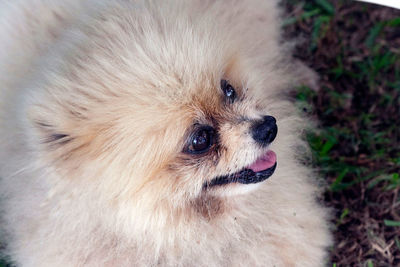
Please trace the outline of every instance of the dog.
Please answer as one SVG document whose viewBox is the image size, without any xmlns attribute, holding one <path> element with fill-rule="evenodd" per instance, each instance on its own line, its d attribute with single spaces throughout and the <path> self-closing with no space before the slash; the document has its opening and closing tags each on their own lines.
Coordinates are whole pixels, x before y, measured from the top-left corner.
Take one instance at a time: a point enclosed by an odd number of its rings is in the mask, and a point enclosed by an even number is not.
<svg viewBox="0 0 400 267">
<path fill-rule="evenodd" d="M 324 266 L 331 241 L 327 209 L 316 200 L 319 190 L 316 184 L 314 171 L 304 164 L 308 148 L 301 135 L 310 123 L 297 111 L 287 94 L 296 83 L 300 72 L 293 68 L 289 45 L 284 44 L 280 27 L 281 12 L 276 0 L 192 0 L 188 1 L 124 0 L 107 1 L 103 0 L 3 0 L 0 6 L 0 80 L 1 90 L 0 117 L 0 145 L 1 236 L 5 245 L 4 254 L 17 266 Z"/>
</svg>

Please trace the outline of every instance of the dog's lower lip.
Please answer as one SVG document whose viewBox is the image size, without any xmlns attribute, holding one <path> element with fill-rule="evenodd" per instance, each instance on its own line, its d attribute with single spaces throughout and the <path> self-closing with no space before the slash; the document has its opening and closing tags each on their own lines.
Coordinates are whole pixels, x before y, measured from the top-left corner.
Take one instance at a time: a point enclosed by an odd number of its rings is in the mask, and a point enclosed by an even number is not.
<svg viewBox="0 0 400 267">
<path fill-rule="evenodd" d="M 209 182 L 206 182 L 203 187 L 206 188 L 228 184 L 233 183 L 248 184 L 252 184 L 261 182 L 265 180 L 271 176 L 274 172 L 276 168 L 277 164 L 275 161 L 275 164 L 271 167 L 265 170 L 260 171 L 258 172 L 254 172 L 254 171 L 250 169 L 246 169 L 246 168 L 236 173 L 231 174 L 224 176 L 222 176 L 215 178 Z"/>
</svg>

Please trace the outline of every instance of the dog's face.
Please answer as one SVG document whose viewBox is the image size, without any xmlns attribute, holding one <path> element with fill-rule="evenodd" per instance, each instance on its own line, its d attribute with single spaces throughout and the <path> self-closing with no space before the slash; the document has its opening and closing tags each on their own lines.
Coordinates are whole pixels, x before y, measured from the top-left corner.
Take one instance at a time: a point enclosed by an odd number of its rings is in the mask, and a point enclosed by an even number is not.
<svg viewBox="0 0 400 267">
<path fill-rule="evenodd" d="M 181 136 L 176 150 L 180 152 L 168 164 L 168 171 L 188 186 L 187 193 L 194 189 L 192 196 L 207 194 L 221 195 L 243 192 L 257 184 L 262 182 L 273 174 L 276 166 L 276 156 L 274 152 L 268 149 L 268 145 L 274 140 L 277 134 L 277 127 L 275 118 L 257 111 L 256 107 L 248 88 L 244 88 L 242 84 L 221 77 L 221 81 L 216 80 L 204 87 L 193 91 L 193 95 L 188 96 L 187 106 L 182 107 L 187 123 L 184 132 L 176 133 L 176 136 Z"/>
<path fill-rule="evenodd" d="M 268 95 L 268 87 L 278 87 L 280 75 L 268 61 L 255 64 L 248 52 L 231 43 L 233 37 L 203 27 L 211 25 L 201 23 L 190 31 L 178 27 L 188 27 L 183 23 L 160 30 L 148 24 L 149 29 L 137 28 L 132 20 L 124 21 L 120 15 L 105 21 L 101 18 L 92 26 L 80 30 L 77 45 L 65 48 L 58 53 L 63 54 L 61 67 L 55 67 L 39 99 L 30 110 L 30 116 L 38 132 L 44 154 L 43 159 L 49 163 L 58 175 L 73 181 L 82 181 L 88 191 L 92 191 L 111 202 L 123 205 L 160 207 L 165 205 L 179 209 L 192 205 L 203 212 L 198 203 L 205 199 L 224 199 L 238 193 L 244 193 L 262 183 L 273 174 L 276 167 L 276 154 L 268 148 L 277 135 L 277 123 L 260 95 Z M 274 78 L 266 85 L 260 75 Z"/>
</svg>

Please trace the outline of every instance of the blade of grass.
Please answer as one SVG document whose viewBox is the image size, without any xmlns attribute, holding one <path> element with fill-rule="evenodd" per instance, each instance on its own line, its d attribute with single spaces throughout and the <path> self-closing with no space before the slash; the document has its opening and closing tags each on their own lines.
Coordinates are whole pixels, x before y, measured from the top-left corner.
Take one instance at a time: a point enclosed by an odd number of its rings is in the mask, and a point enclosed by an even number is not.
<svg viewBox="0 0 400 267">
<path fill-rule="evenodd" d="M 326 27 L 325 26 L 330 22 L 331 18 L 330 16 L 324 15 L 323 16 L 319 16 L 315 19 L 311 36 L 311 40 L 312 40 L 310 48 L 311 50 L 312 51 L 316 49 L 318 44 L 319 40 L 324 37 L 326 31 Z"/>
<path fill-rule="evenodd" d="M 345 208 L 342 212 L 338 220 L 337 221 L 336 226 L 338 226 L 342 224 L 343 222 L 343 220 L 349 213 L 350 212 L 348 208 Z"/>
<path fill-rule="evenodd" d="M 378 37 L 384 27 L 384 23 L 377 23 L 370 31 L 368 36 L 366 39 L 365 43 L 368 48 L 372 49 L 372 48 L 375 43 L 376 38 Z"/>
<path fill-rule="evenodd" d="M 400 227 L 400 221 L 386 220 L 384 220 L 384 224 L 387 226 L 396 227 Z"/>
<path fill-rule="evenodd" d="M 400 26 L 400 17 L 394 19 L 387 21 L 386 25 L 387 24 L 389 26 L 393 27 Z"/>
<path fill-rule="evenodd" d="M 343 179 L 349 171 L 349 169 L 348 168 L 344 168 L 339 174 L 335 180 L 332 184 L 330 188 L 333 191 L 339 191 L 343 188 L 340 185 Z"/>
<path fill-rule="evenodd" d="M 333 15 L 335 13 L 335 9 L 333 5 L 327 1 L 325 0 L 315 0 L 315 3 L 318 5 L 325 11 L 330 15 Z"/>
<path fill-rule="evenodd" d="M 287 18 L 282 22 L 282 26 L 284 27 L 289 25 L 294 24 L 298 22 L 312 17 L 321 13 L 320 9 L 313 9 L 315 10 L 307 11 L 305 12 L 298 17 L 291 17 Z"/>
<path fill-rule="evenodd" d="M 399 251 L 400 251 L 400 241 L 396 235 L 395 239 L 395 243 Z"/>
</svg>

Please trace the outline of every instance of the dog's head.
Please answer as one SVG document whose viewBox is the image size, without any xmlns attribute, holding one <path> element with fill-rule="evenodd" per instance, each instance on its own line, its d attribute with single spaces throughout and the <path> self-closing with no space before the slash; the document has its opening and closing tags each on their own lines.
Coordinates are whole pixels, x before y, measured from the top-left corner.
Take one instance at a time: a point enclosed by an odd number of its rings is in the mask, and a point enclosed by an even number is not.
<svg viewBox="0 0 400 267">
<path fill-rule="evenodd" d="M 33 104 L 29 110 L 42 159 L 56 176 L 71 183 L 78 183 L 86 193 L 91 193 L 121 209 L 134 207 L 144 212 L 173 209 L 182 210 L 192 207 L 197 211 L 209 214 L 208 209 L 217 209 L 212 204 L 203 208 L 203 203 L 218 202 L 235 194 L 244 193 L 261 184 L 274 173 L 277 163 L 277 156 L 271 148 L 278 129 L 273 109 L 269 107 L 278 91 L 287 84 L 279 64 L 277 42 L 274 35 L 271 40 L 264 38 L 262 46 L 266 53 L 265 58 L 258 58 L 261 43 L 251 42 L 261 31 L 258 27 L 252 32 L 239 36 L 226 21 L 214 26 L 208 18 L 183 18 L 176 20 L 174 16 L 163 17 L 156 12 L 143 15 L 131 14 L 123 8 L 119 10 L 115 8 L 92 18 L 85 24 L 65 37 L 63 41 L 69 44 L 58 46 L 48 63 L 48 72 L 41 87 L 40 94 L 33 98 Z M 262 32 L 262 36 L 269 36 L 273 34 Z"/>
</svg>

